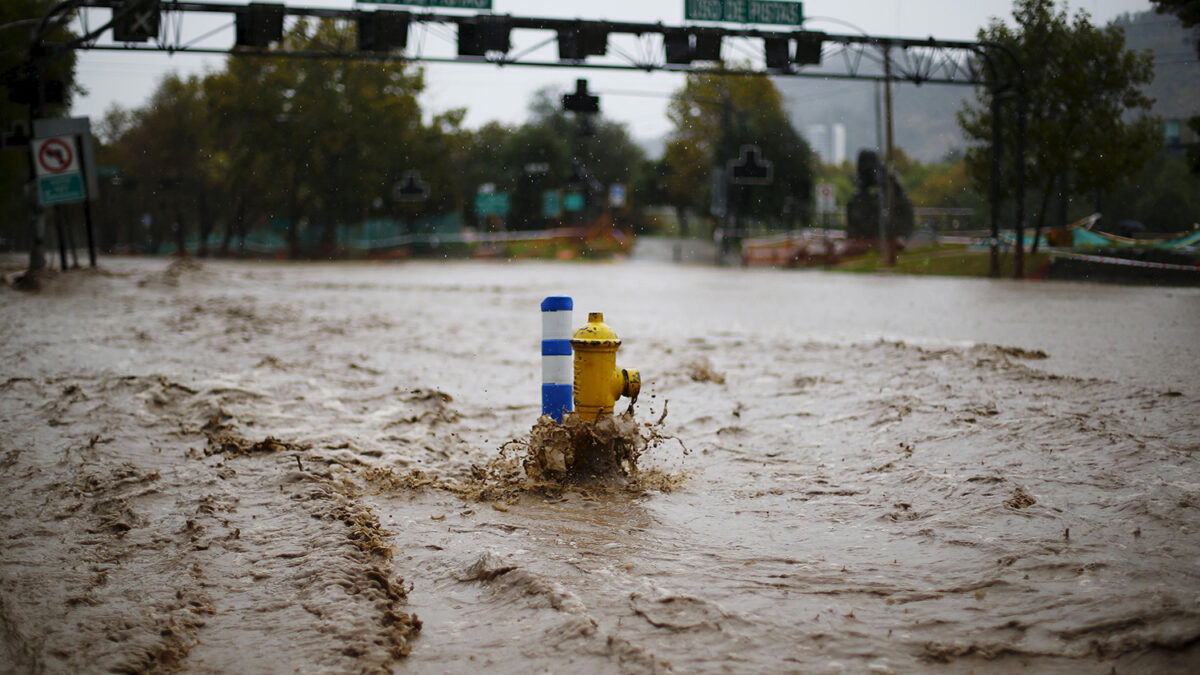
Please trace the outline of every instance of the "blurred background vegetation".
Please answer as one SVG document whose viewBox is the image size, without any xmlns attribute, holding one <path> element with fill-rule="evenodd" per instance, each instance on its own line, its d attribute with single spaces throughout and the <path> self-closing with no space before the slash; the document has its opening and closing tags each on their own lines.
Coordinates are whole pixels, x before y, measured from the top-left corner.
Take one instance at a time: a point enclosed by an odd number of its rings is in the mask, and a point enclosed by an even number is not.
<svg viewBox="0 0 1200 675">
<path fill-rule="evenodd" d="M 745 144 L 757 144 L 775 167 L 776 182 L 732 194 L 751 231 L 774 232 L 810 226 L 842 226 L 845 212 L 823 217 L 814 211 L 814 185 L 832 182 L 842 208 L 856 188 L 852 159 L 860 144 L 874 146 L 874 118 L 855 123 L 869 104 L 843 116 L 817 80 L 691 75 L 672 96 L 668 114 L 676 129 L 656 148 L 639 147 L 624 126 L 599 115 L 590 120 L 562 110 L 560 90 L 544 89 L 529 102 L 529 118 L 519 126 L 490 123 L 474 130 L 463 127 L 464 109 L 431 115 L 419 105 L 426 78 L 421 67 L 400 61 L 325 60 L 233 55 L 220 70 L 199 76 L 164 75 L 151 99 L 136 109 L 114 108 L 92 125 L 99 144 L 103 191 L 95 214 L 101 250 L 148 253 L 187 250 L 199 256 L 245 254 L 247 241 L 276 241 L 289 256 L 342 256 L 351 241 L 383 241 L 398 234 L 448 235 L 462 230 L 539 230 L 580 223 L 583 217 L 546 209 L 545 194 L 581 190 L 588 194 L 591 219 L 640 232 L 710 239 L 717 223 L 711 212 L 715 168 Z M 1032 50 L 1044 32 L 1054 36 L 1056 59 L 1029 54 L 1035 122 L 1030 129 L 1030 195 L 1026 211 L 1031 223 L 1059 225 L 1102 210 L 1105 224 L 1136 219 L 1158 233 L 1190 229 L 1200 218 L 1200 177 L 1188 155 L 1190 115 L 1200 114 L 1196 54 L 1180 19 L 1149 13 L 1123 17 L 1109 26 L 1092 26 L 1084 12 L 1069 13 L 1050 0 L 1017 0 L 1013 28 L 999 22 L 981 29 L 980 36 Z M 980 171 L 987 153 L 987 92 L 956 88 L 951 99 L 936 89 L 906 99 L 906 87 L 897 87 L 898 151 L 892 163 L 921 218 L 921 209 L 958 209 L 967 216 L 930 220 L 939 230 L 982 229 L 988 224 L 987 188 Z M 28 246 L 28 226 L 22 187 L 29 177 L 26 153 L 0 152 L 0 249 L 18 250 Z M 51 0 L 9 0 L 0 6 L 5 49 L 0 52 L 0 68 L 6 70 L 21 62 L 23 32 L 55 3 Z M 851 124 L 851 158 L 836 163 L 814 151 L 802 132 L 819 109 Z M 307 20 L 290 26 L 284 46 L 355 49 L 354 26 L 327 20 Z M 508 195 L 509 210 L 502 219 L 475 211 L 480 188 Z M 28 119 L 28 106 L 0 99 L 0 129 Z M 428 198 L 410 201 L 395 190 L 411 171 L 428 186 Z M 1122 75 L 1097 94 L 1096 73 L 1078 73 L 1087 63 Z M 613 184 L 625 186 L 626 203 L 605 209 Z M 1127 127 L 1135 139 L 1119 147 L 1099 146 Z M 55 74 L 70 84 L 74 56 L 57 62 Z M 56 218 L 78 219 L 78 206 L 56 207 Z M 49 37 L 61 43 L 71 36 L 62 26 Z M 69 97 L 51 116 L 69 111 Z"/>
</svg>

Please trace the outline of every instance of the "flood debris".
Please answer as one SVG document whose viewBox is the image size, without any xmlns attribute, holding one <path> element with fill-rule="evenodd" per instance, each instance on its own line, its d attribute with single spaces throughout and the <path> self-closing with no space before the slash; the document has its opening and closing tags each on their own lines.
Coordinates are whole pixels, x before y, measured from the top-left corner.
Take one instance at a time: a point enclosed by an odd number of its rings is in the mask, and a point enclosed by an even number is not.
<svg viewBox="0 0 1200 675">
<path fill-rule="evenodd" d="M 645 453 L 669 440 L 675 440 L 688 452 L 680 439 L 663 431 L 667 410 L 665 406 L 659 419 L 648 422 L 638 422 L 632 405 L 622 413 L 603 417 L 595 422 L 588 422 L 578 415 L 568 414 L 561 425 L 548 416 L 539 417 L 527 436 L 511 440 L 501 445 L 497 454 L 486 462 L 471 465 L 466 476 L 441 477 L 419 469 L 398 471 L 385 467 L 370 467 L 359 475 L 383 490 L 408 490 L 431 489 L 449 491 L 471 501 L 515 504 L 524 493 L 555 495 L 570 487 L 612 489 L 636 493 L 648 491 L 670 492 L 683 485 L 688 477 L 683 473 L 669 473 L 656 468 L 639 466 L 638 461 Z"/>
<path fill-rule="evenodd" d="M 725 374 L 715 369 L 709 358 L 701 357 L 686 364 L 684 369 L 690 379 L 696 382 L 709 382 L 720 385 L 725 384 L 726 380 Z"/>
<path fill-rule="evenodd" d="M 575 414 L 568 414 L 560 425 L 548 416 L 541 417 L 532 428 L 528 438 L 507 443 L 503 449 L 519 452 L 521 468 L 530 482 L 541 485 L 604 485 L 632 488 L 636 490 L 646 489 L 642 479 L 647 479 L 659 489 L 668 489 L 679 484 L 666 479 L 664 474 L 639 467 L 638 460 L 647 451 L 675 438 L 661 430 L 667 414 L 666 407 L 657 421 L 640 423 L 635 419 L 633 405 L 620 414 L 605 416 L 594 422 L 590 422 Z"/>
<path fill-rule="evenodd" d="M 612 477 L 627 478 L 636 473 L 638 456 L 645 450 L 649 440 L 642 433 L 630 410 L 623 414 L 606 416 L 591 424 L 575 414 L 566 415 L 561 425 L 545 417 L 539 419 L 530 432 L 526 455 L 522 463 L 527 474 L 533 481 L 576 481 Z"/>
<path fill-rule="evenodd" d="M 1030 495 L 1018 486 L 1014 491 L 1013 496 L 1004 502 L 1005 506 L 1014 509 L 1024 509 L 1037 503 L 1036 499 Z"/>
<path fill-rule="evenodd" d="M 212 416 L 201 429 L 208 441 L 203 455 L 208 456 L 219 454 L 230 456 L 237 456 L 288 451 L 303 451 L 309 449 L 306 445 L 281 440 L 271 436 L 258 441 L 251 441 L 235 433 L 229 416 L 219 413 Z"/>
</svg>

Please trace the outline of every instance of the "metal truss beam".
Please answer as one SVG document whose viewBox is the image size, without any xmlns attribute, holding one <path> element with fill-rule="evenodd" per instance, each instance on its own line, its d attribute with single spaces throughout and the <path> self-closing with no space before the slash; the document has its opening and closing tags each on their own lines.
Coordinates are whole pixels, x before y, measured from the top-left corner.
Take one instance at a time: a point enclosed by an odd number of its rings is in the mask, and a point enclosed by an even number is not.
<svg viewBox="0 0 1200 675">
<path fill-rule="evenodd" d="M 991 46 L 977 42 L 818 33 L 823 44 L 821 68 L 789 62 L 784 68 L 767 68 L 763 60 L 763 40 L 793 40 L 798 31 L 646 23 L 488 15 L 505 19 L 518 36 L 541 32 L 530 48 L 480 56 L 445 56 L 428 53 L 430 39 L 451 44 L 457 39 L 452 29 L 481 15 L 407 11 L 414 30 L 420 33 L 405 52 L 377 53 L 341 49 L 296 51 L 278 48 L 263 49 L 202 45 L 221 32 L 230 32 L 236 17 L 250 11 L 247 4 L 161 0 L 162 28 L 157 39 L 149 43 L 121 43 L 100 41 L 110 20 L 104 12 L 95 16 L 91 10 L 129 11 L 136 0 L 77 0 L 85 40 L 75 45 L 75 49 L 245 55 L 445 63 L 484 63 L 499 66 L 525 66 L 547 68 L 577 68 L 844 79 L 983 86 L 999 90 L 1015 85 L 995 70 Z M 672 65 L 665 60 L 664 37 L 667 32 L 699 29 L 722 36 L 724 60 Z M 556 43 L 558 33 L 582 27 L 594 28 L 610 35 L 609 55 L 576 60 L 546 59 L 544 52 Z M 324 18 L 350 22 L 379 10 L 284 7 L 286 17 Z M 184 38 L 184 23 L 188 15 L 224 14 L 231 22 L 197 37 Z M 884 58 L 891 58 L 891 74 L 884 74 Z"/>
</svg>

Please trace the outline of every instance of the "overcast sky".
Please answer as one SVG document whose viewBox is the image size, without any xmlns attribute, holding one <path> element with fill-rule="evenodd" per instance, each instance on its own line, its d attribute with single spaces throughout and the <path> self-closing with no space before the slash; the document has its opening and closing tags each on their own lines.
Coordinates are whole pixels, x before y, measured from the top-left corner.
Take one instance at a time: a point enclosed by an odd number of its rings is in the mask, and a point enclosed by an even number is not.
<svg viewBox="0 0 1200 675">
<path fill-rule="evenodd" d="M 592 90 L 602 95 L 601 104 L 604 116 L 626 123 L 632 136 L 641 139 L 659 138 L 671 129 L 665 114 L 668 95 L 682 84 L 681 74 L 553 68 L 501 67 L 475 64 L 430 64 L 426 66 L 427 89 L 421 100 L 427 115 L 459 107 L 468 108 L 467 126 L 476 127 L 492 119 L 517 124 L 525 120 L 531 94 L 548 85 L 571 90 L 576 78 L 588 78 Z M 805 28 L 835 33 L 863 32 L 873 35 L 971 40 L 992 16 L 1011 22 L 1010 0 L 808 0 L 804 2 Z M 142 54 L 106 51 L 81 51 L 76 76 L 88 93 L 75 99 L 73 114 L 98 119 L 113 103 L 129 109 L 143 105 L 163 75 L 173 71 L 183 75 L 221 69 L 225 56 L 182 54 Z M 493 0 L 493 12 L 520 16 L 597 19 L 682 25 L 685 0 Z M 186 41 L 216 31 L 199 44 L 226 47 L 232 44 L 232 27 L 225 14 L 207 15 L 189 14 L 178 28 Z M 1152 9 L 1149 0 L 1075 0 L 1068 7 L 1088 11 L 1096 23 L 1106 23 L 1122 13 Z M 410 50 L 417 45 L 428 55 L 451 55 L 454 50 L 453 32 L 437 28 L 430 30 L 414 27 L 410 35 Z M 290 0 L 284 4 L 295 7 L 371 8 L 377 4 L 350 0 Z M 548 33 L 513 31 L 515 52 L 545 39 Z M 557 58 L 553 42 L 535 54 L 547 61 Z M 107 10 L 93 10 L 92 26 L 107 18 Z"/>
</svg>

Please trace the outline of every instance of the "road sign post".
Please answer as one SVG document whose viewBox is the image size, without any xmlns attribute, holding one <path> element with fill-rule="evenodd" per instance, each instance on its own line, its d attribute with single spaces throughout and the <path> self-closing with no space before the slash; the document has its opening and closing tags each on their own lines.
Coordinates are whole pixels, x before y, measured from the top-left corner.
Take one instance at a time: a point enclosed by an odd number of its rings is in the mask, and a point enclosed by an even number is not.
<svg viewBox="0 0 1200 675">
<path fill-rule="evenodd" d="M 56 137 L 34 139 L 31 144 L 37 183 L 39 203 L 43 206 L 71 203 L 82 201 L 87 198 L 78 150 L 74 136 L 56 136 Z"/>
<path fill-rule="evenodd" d="M 762 158 L 762 154 L 757 145 L 742 145 L 740 151 L 740 157 L 736 160 L 728 160 L 727 169 L 731 177 L 731 182 L 736 185 L 770 185 L 773 181 L 773 163 Z"/>
<path fill-rule="evenodd" d="M 627 191 L 624 184 L 614 183 L 609 187 L 609 206 L 614 209 L 619 209 L 624 208 L 627 202 Z"/>
<path fill-rule="evenodd" d="M 833 183 L 822 182 L 817 184 L 816 188 L 817 204 L 817 209 L 820 214 L 833 214 L 837 212 L 836 195 L 836 189 Z"/>
<path fill-rule="evenodd" d="M 429 195 L 429 185 L 421 179 L 419 172 L 415 171 L 406 171 L 402 179 L 393 186 L 392 196 L 396 201 L 405 202 L 418 202 L 427 199 Z"/>
<path fill-rule="evenodd" d="M 475 198 L 475 210 L 477 215 L 484 216 L 497 216 L 503 218 L 509 213 L 510 207 L 509 195 L 504 192 L 478 192 Z"/>
<path fill-rule="evenodd" d="M 561 196 L 558 190 L 545 190 L 542 194 L 542 217 L 548 219 L 553 219 L 561 217 L 563 209 Z"/>
</svg>

